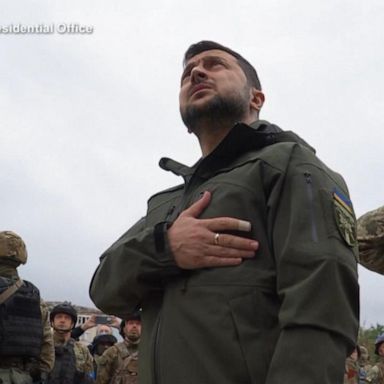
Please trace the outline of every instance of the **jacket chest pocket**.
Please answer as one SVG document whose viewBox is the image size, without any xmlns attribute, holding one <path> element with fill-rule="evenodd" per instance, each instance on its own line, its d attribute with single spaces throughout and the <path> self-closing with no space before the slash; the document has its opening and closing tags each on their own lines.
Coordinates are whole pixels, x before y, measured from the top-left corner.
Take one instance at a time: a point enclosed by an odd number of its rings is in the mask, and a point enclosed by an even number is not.
<svg viewBox="0 0 384 384">
<path fill-rule="evenodd" d="M 177 196 L 164 200 L 157 200 L 159 199 L 150 200 L 146 217 L 146 226 L 154 226 L 159 223 L 164 222 L 173 222 L 177 217 L 179 213 L 179 208 L 181 197 Z"/>
</svg>

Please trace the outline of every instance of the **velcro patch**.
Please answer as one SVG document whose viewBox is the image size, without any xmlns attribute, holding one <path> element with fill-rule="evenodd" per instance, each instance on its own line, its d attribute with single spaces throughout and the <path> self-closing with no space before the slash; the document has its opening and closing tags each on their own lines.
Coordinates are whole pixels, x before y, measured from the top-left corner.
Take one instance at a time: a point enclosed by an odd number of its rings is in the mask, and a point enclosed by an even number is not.
<svg viewBox="0 0 384 384">
<path fill-rule="evenodd" d="M 352 204 L 348 197 L 344 195 L 341 191 L 335 188 L 333 192 L 334 213 L 338 229 L 342 237 L 348 245 L 352 247 L 357 244 L 356 229 L 356 220 Z"/>
</svg>

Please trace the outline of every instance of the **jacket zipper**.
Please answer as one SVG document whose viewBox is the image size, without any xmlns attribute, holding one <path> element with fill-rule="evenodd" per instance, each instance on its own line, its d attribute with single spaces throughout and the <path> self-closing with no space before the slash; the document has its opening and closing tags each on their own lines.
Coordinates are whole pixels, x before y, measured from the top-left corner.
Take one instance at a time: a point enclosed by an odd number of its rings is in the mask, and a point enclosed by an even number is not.
<svg viewBox="0 0 384 384">
<path fill-rule="evenodd" d="M 161 311 L 157 320 L 156 323 L 155 337 L 152 360 L 153 362 L 153 384 L 159 384 L 161 383 L 160 374 L 160 364 L 159 360 L 161 355 L 160 356 L 159 350 L 160 340 L 159 342 L 160 337 L 161 319 Z M 174 214 L 176 209 L 176 205 L 174 204 L 168 209 L 165 220 L 167 222 L 171 220 L 173 215 Z"/>
<path fill-rule="evenodd" d="M 312 180 L 311 174 L 309 172 L 305 172 L 304 175 L 306 182 L 307 188 L 306 186 L 308 201 L 309 199 L 310 213 L 311 231 L 312 239 L 314 242 L 318 242 L 318 235 L 317 230 L 316 217 L 314 207 L 313 185 Z"/>
<path fill-rule="evenodd" d="M 173 214 L 176 208 L 176 207 L 177 206 L 173 205 L 168 209 L 165 220 L 167 222 L 169 222 L 172 217 Z"/>
<path fill-rule="evenodd" d="M 160 384 L 161 380 L 160 379 L 160 367 L 159 360 L 160 354 L 158 354 L 159 348 L 160 329 L 161 321 L 161 312 L 160 312 L 156 325 L 155 341 L 153 353 L 153 369 L 154 373 L 153 380 L 153 384 Z"/>
<path fill-rule="evenodd" d="M 160 355 L 159 351 L 160 339 L 159 341 L 160 336 L 161 320 L 161 311 L 157 320 L 155 336 L 155 340 L 153 352 L 153 369 L 154 375 L 153 380 L 153 384 L 161 384 L 160 373 L 160 364 L 159 359 Z M 185 184 L 183 194 L 181 200 L 179 205 L 178 203 L 178 215 L 186 208 L 185 207 L 187 200 L 188 192 L 191 188 L 192 182 L 195 177 L 195 173 L 191 178 L 188 183 L 186 181 Z M 166 222 L 170 219 L 174 213 L 176 209 L 176 205 L 172 205 L 168 211 L 166 217 Z M 187 289 L 188 279 L 186 277 L 182 290 L 184 291 Z"/>
</svg>

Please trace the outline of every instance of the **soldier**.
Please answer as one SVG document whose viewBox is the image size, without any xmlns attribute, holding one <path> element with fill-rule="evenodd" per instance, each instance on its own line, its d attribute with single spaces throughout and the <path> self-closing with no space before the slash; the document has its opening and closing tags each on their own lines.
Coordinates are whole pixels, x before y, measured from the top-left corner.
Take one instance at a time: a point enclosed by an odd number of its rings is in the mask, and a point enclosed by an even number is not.
<svg viewBox="0 0 384 384">
<path fill-rule="evenodd" d="M 377 273 L 384 274 L 384 206 L 383 206 L 375 210 L 368 212 L 359 218 L 357 222 L 357 234 L 359 249 L 360 263 L 365 267 Z"/>
<path fill-rule="evenodd" d="M 137 384 L 138 380 L 138 346 L 140 341 L 141 331 L 141 321 L 140 314 L 136 312 L 126 318 L 121 322 L 120 329 L 120 333 L 124 340 L 124 341 L 116 344 L 105 351 L 99 360 L 96 384 Z"/>
<path fill-rule="evenodd" d="M 55 357 L 55 364 L 53 369 L 49 376 L 47 384 L 85 384 L 94 382 L 91 376 L 93 368 L 93 360 L 87 347 L 71 338 L 71 331 L 77 321 L 77 313 L 75 309 L 70 303 L 65 302 L 55 306 L 50 313 L 50 321 L 54 331 Z"/>
<path fill-rule="evenodd" d="M 366 383 L 366 379 L 368 373 L 372 367 L 370 363 L 370 358 L 368 349 L 364 346 L 360 345 L 359 372 L 359 383 L 362 384 Z"/>
<path fill-rule="evenodd" d="M 349 357 L 347 357 L 345 366 L 344 383 L 345 384 L 359 384 L 359 366 L 358 361 L 360 357 L 360 350 L 359 346 L 356 346 L 356 347 Z"/>
<path fill-rule="evenodd" d="M 376 384 L 384 384 L 384 333 L 380 335 L 376 338 L 375 345 L 375 354 L 379 356 L 380 357 L 378 363 L 371 368 L 367 375 L 366 381 L 369 383 Z"/>
<path fill-rule="evenodd" d="M 9 231 L 1 231 L 0 236 L 0 383 L 14 383 L 27 384 L 44 380 L 53 367 L 54 357 L 53 340 L 48 317 L 48 311 L 40 297 L 39 290 L 30 282 L 21 280 L 17 271 L 18 265 L 27 263 L 27 251 L 24 241 L 16 233 Z"/>
<path fill-rule="evenodd" d="M 101 328 L 102 332 L 96 336 L 93 340 L 92 344 L 87 348 L 89 348 L 94 360 L 93 367 L 94 365 L 93 378 L 95 379 L 97 375 L 97 372 L 100 359 L 104 352 L 110 347 L 117 343 L 116 337 L 111 334 L 112 330 L 111 329 L 109 334 L 107 329 Z"/>
</svg>

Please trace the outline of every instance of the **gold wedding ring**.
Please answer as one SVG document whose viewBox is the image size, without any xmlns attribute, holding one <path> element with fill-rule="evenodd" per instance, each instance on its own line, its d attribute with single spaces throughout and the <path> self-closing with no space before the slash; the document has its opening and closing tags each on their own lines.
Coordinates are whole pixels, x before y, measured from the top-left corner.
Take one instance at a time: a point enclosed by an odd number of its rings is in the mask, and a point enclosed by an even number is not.
<svg viewBox="0 0 384 384">
<path fill-rule="evenodd" d="M 214 243 L 215 245 L 219 245 L 219 240 L 220 234 L 218 233 L 217 232 L 214 236 Z"/>
</svg>

